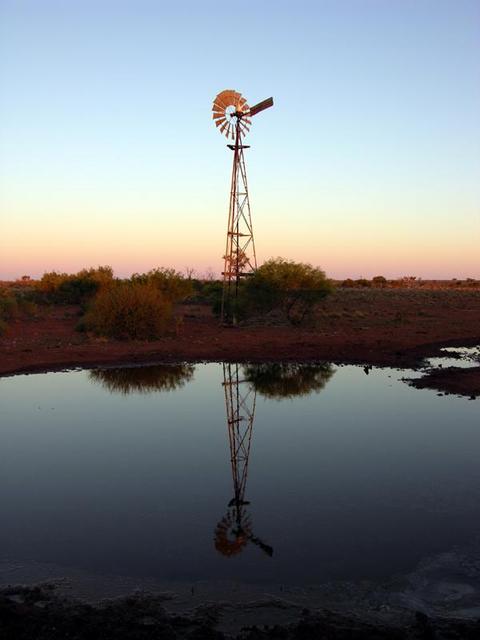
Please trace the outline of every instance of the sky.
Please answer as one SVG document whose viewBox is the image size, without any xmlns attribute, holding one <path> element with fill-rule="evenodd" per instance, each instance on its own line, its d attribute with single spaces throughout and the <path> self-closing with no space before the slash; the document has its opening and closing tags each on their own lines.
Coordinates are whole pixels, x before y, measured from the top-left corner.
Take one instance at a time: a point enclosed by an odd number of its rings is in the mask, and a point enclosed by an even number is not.
<svg viewBox="0 0 480 640">
<path fill-rule="evenodd" d="M 111 265 L 120 277 L 162 266 L 219 274 L 225 245 L 232 154 L 211 120 L 211 102 L 222 89 L 239 90 L 251 105 L 273 95 L 275 106 L 255 116 L 247 141 L 251 146 L 246 155 L 254 232 L 259 263 L 275 255 L 320 266 L 332 278 L 413 275 L 424 278 L 480 277 L 480 2 L 476 0 L 248 0 L 241 2 L 134 0 L 0 0 L 0 279 L 40 275 L 46 271 L 74 272 L 85 266 Z"/>
</svg>

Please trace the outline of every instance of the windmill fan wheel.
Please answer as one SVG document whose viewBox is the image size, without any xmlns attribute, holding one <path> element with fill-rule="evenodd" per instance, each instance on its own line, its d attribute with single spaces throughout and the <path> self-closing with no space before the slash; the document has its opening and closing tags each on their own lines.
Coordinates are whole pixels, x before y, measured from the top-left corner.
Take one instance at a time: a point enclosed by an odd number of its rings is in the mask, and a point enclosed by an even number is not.
<svg viewBox="0 0 480 640">
<path fill-rule="evenodd" d="M 228 138 L 235 140 L 235 133 L 237 122 L 241 133 L 244 136 L 249 130 L 252 121 L 248 117 L 250 109 L 244 97 L 239 93 L 233 90 L 224 90 L 216 96 L 212 106 L 213 115 L 213 119 L 220 132 Z"/>
<path fill-rule="evenodd" d="M 250 519 L 245 517 L 240 527 L 237 523 L 233 513 L 230 510 L 217 525 L 215 532 L 215 537 L 214 541 L 216 550 L 226 557 L 231 557 L 236 555 L 241 552 L 252 536 Z"/>
</svg>

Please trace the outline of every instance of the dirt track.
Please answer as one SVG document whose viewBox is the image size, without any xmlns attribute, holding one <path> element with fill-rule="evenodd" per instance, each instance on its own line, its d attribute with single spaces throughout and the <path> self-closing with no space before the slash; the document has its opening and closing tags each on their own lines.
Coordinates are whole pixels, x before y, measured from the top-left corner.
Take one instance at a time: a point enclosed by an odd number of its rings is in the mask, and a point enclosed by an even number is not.
<svg viewBox="0 0 480 640">
<path fill-rule="evenodd" d="M 339 290 L 324 303 L 318 314 L 315 326 L 302 328 L 279 326 L 246 326 L 235 328 L 221 327 L 206 306 L 192 305 L 180 309 L 184 319 L 178 330 L 159 340 L 147 342 L 113 341 L 82 334 L 74 330 L 79 318 L 79 308 L 60 306 L 39 309 L 35 317 L 16 319 L 0 340 L 0 375 L 31 371 L 51 370 L 73 366 L 93 366 L 103 364 L 166 361 L 263 361 L 268 360 L 327 361 L 403 367 L 417 365 L 424 356 L 437 355 L 442 346 L 467 346 L 480 344 L 480 291 L 445 290 L 389 289 Z M 479 385 L 478 371 L 474 384 Z"/>
</svg>

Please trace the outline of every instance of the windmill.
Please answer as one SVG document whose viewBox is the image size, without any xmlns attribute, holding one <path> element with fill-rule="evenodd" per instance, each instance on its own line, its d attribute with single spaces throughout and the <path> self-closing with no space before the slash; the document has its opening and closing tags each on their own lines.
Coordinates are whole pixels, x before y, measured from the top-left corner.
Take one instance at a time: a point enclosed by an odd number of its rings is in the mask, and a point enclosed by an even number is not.
<svg viewBox="0 0 480 640">
<path fill-rule="evenodd" d="M 235 321 L 232 309 L 232 299 L 237 299 L 239 282 L 242 277 L 252 274 L 257 266 L 245 163 L 244 152 L 250 145 L 243 145 L 243 137 L 249 132 L 252 117 L 273 105 L 273 98 L 266 99 L 252 107 L 248 106 L 246 99 L 239 93 L 233 90 L 224 90 L 216 96 L 212 106 L 214 125 L 233 143 L 227 145 L 234 153 L 233 157 L 227 235 L 224 261 L 221 318 L 223 322 L 231 323 Z"/>
<path fill-rule="evenodd" d="M 273 555 L 273 548 L 264 542 L 253 534 L 251 519 L 246 508 L 250 503 L 245 499 L 245 495 L 256 402 L 256 391 L 247 381 L 239 376 L 239 364 L 223 363 L 223 370 L 224 377 L 223 384 L 225 396 L 227 422 L 230 450 L 230 456 L 233 485 L 233 497 L 229 502 L 227 512 L 217 525 L 215 532 L 215 548 L 224 556 L 231 557 L 240 553 L 249 542 L 253 543 L 269 556 Z"/>
</svg>

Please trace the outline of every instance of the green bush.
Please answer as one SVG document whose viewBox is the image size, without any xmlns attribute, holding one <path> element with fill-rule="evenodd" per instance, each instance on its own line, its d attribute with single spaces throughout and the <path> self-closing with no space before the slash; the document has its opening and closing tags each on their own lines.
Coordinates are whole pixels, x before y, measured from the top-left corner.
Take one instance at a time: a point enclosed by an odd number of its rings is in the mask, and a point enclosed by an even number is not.
<svg viewBox="0 0 480 640">
<path fill-rule="evenodd" d="M 11 288 L 0 288 L 0 335 L 2 335 L 6 330 L 8 326 L 8 321 L 16 317 L 21 314 L 29 316 L 35 315 L 37 308 L 35 304 L 29 299 L 28 292 Z"/>
<path fill-rule="evenodd" d="M 241 283 L 236 312 L 239 318 L 260 315 L 264 315 L 273 311 L 281 311 L 291 324 L 298 325 L 312 315 L 318 305 L 334 288 L 331 283 L 326 277 L 324 272 L 320 269 L 304 263 L 298 263 L 280 258 L 269 260 L 256 270 L 253 275 Z"/>
<path fill-rule="evenodd" d="M 164 334 L 172 317 L 172 306 L 159 289 L 151 284 L 144 284 L 140 282 L 117 282 L 100 290 L 91 303 L 83 321 L 83 328 L 108 337 L 123 339 L 142 339 L 147 340 L 157 338 Z"/>
<path fill-rule="evenodd" d="M 9 320 L 17 316 L 18 312 L 18 304 L 16 298 L 8 289 L 0 288 L 0 336 L 4 334 L 8 327 L 8 320 Z"/>
<path fill-rule="evenodd" d="M 387 285 L 387 279 L 383 276 L 379 275 L 372 278 L 372 284 L 374 287 L 383 288 Z"/>
<path fill-rule="evenodd" d="M 0 289 L 0 317 L 4 320 L 10 319 L 14 317 L 18 314 L 18 304 L 16 299 L 8 290 Z"/>
<path fill-rule="evenodd" d="M 173 304 L 183 300 L 193 293 L 193 289 L 192 280 L 186 278 L 180 273 L 173 269 L 163 268 L 156 268 L 144 274 L 133 274 L 130 281 L 134 284 L 140 284 L 149 285 L 155 288 L 161 292 L 165 299 Z"/>
<path fill-rule="evenodd" d="M 84 269 L 75 274 L 69 274 L 53 272 L 45 273 L 37 284 L 37 291 L 39 295 L 39 300 L 45 302 L 69 304 L 83 304 L 87 302 L 103 287 L 108 285 L 113 282 L 113 271 L 111 267 L 107 266 L 101 266 L 96 268 Z"/>
</svg>

